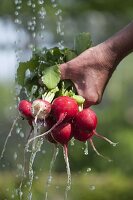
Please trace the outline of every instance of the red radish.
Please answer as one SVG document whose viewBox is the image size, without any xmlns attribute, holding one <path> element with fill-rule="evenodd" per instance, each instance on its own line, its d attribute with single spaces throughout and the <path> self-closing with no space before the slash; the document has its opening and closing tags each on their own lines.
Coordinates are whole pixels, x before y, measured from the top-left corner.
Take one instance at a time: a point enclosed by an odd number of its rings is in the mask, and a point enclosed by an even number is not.
<svg viewBox="0 0 133 200">
<path fill-rule="evenodd" d="M 78 105 L 76 101 L 74 101 L 76 100 L 72 98 L 67 96 L 61 96 L 59 97 L 58 97 L 53 101 L 52 106 L 52 110 L 51 110 L 54 117 L 55 115 L 56 120 L 59 121 L 63 119 L 64 117 L 66 121 L 67 120 L 74 118 L 78 111 Z"/>
<path fill-rule="evenodd" d="M 32 118 L 28 120 L 28 124 L 32 127 L 33 127 L 33 119 Z"/>
<path fill-rule="evenodd" d="M 49 114 L 51 110 L 51 104 L 47 101 L 40 99 L 36 99 L 38 100 L 33 101 L 31 108 L 32 113 L 33 117 L 36 117 L 38 119 L 45 119 Z"/>
<path fill-rule="evenodd" d="M 51 144 L 52 143 L 56 144 L 58 142 L 56 142 L 51 134 L 52 133 L 48 133 L 45 137 L 47 141 L 48 140 Z"/>
<path fill-rule="evenodd" d="M 116 143 L 114 143 L 107 138 L 101 135 L 96 132 L 97 121 L 97 117 L 94 111 L 89 108 L 87 108 L 77 113 L 77 114 L 74 119 L 73 124 L 73 130 L 74 138 L 80 141 L 84 142 L 88 140 L 89 140 L 90 143 L 94 151 L 100 156 L 105 158 L 104 156 L 99 153 L 95 147 L 95 146 L 92 139 L 93 135 L 94 135 L 100 138 L 105 140 L 114 146 L 116 146 Z M 109 161 L 111 160 L 109 159 L 108 159 Z"/>
<path fill-rule="evenodd" d="M 72 98 L 67 96 L 61 96 L 54 99 L 54 100 L 52 104 L 51 112 L 52 114 L 55 118 L 57 122 L 54 124 L 52 128 L 40 135 L 35 137 L 30 140 L 29 139 L 29 143 L 33 141 L 34 139 L 45 136 L 46 135 L 51 132 L 60 124 L 61 124 L 61 123 L 64 119 L 65 121 L 66 122 L 73 119 L 78 112 L 78 105 L 75 99 Z"/>
<path fill-rule="evenodd" d="M 31 104 L 32 106 L 31 102 L 29 102 L 26 100 L 21 100 L 18 106 L 18 109 L 24 118 L 30 119 L 33 118 L 32 115 L 31 108 Z"/>
<path fill-rule="evenodd" d="M 74 121 L 77 127 L 80 127 L 78 128 L 86 131 L 88 132 L 86 133 L 91 132 L 96 129 L 97 123 L 97 117 L 95 113 L 92 109 L 88 108 L 84 109 L 82 111 L 78 112 L 74 119 Z"/>
<path fill-rule="evenodd" d="M 55 121 L 52 116 L 48 116 L 46 119 L 46 125 L 48 129 L 49 130 L 55 123 Z M 57 144 L 55 143 L 57 143 L 52 136 L 51 133 L 47 133 L 49 134 L 45 135 L 46 140 L 47 140 L 51 143 Z"/>
<path fill-rule="evenodd" d="M 74 138 L 82 142 L 86 142 L 88 139 L 92 137 L 94 133 L 92 132 L 90 133 L 89 131 L 88 133 L 81 129 L 74 129 L 73 132 Z"/>
<path fill-rule="evenodd" d="M 67 145 L 68 143 L 71 139 L 73 135 L 72 134 L 72 128 L 71 123 L 63 123 L 59 125 L 52 131 L 52 132 L 51 134 L 55 141 L 63 145 Z"/>
</svg>

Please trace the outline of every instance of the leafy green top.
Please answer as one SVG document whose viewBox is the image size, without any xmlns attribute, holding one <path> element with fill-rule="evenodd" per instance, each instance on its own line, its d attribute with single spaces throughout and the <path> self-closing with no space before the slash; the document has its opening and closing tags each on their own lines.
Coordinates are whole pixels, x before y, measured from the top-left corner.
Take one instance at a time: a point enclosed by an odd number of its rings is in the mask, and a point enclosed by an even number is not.
<svg viewBox="0 0 133 200">
<path fill-rule="evenodd" d="M 59 65 L 72 59 L 91 46 L 91 38 L 89 33 L 81 33 L 75 37 L 74 42 L 74 49 L 64 48 L 65 49 L 60 49 L 56 47 L 49 49 L 44 48 L 40 51 L 36 51 L 33 55 L 33 56 L 29 61 L 20 63 L 18 68 L 17 70 L 16 79 L 16 83 L 21 86 L 21 89 L 19 95 L 20 99 L 22 99 L 24 95 L 24 90 L 26 91 L 27 97 L 30 101 L 31 101 L 37 98 L 48 98 L 49 96 L 49 101 L 53 101 L 52 100 L 56 94 L 56 96 L 64 95 L 73 96 L 77 101 L 80 105 L 80 102 L 83 103 L 84 99 L 78 95 L 77 96 L 75 88 L 72 82 L 68 80 L 62 81 L 61 78 L 60 80 L 61 76 L 59 69 Z M 52 94 L 52 99 L 51 97 Z"/>
</svg>

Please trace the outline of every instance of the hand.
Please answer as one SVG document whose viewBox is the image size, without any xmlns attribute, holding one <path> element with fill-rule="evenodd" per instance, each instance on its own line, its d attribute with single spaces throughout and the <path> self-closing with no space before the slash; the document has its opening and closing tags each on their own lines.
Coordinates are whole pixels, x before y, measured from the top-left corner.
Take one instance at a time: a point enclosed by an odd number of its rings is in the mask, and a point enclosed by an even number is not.
<svg viewBox="0 0 133 200">
<path fill-rule="evenodd" d="M 110 50 L 105 47 L 107 46 L 103 43 L 101 44 L 96 46 L 89 49 L 85 51 L 77 57 L 70 61 L 61 65 L 60 66 L 61 74 L 61 78 L 64 79 L 70 79 L 74 83 L 77 90 L 78 94 L 83 96 L 85 99 L 85 107 L 100 103 L 102 98 L 103 93 L 106 86 L 115 68 L 115 55 L 113 56 L 110 51 Z"/>
<path fill-rule="evenodd" d="M 74 83 L 78 93 L 84 97 L 86 101 L 85 104 L 87 107 L 101 102 L 102 96 L 106 86 L 113 72 L 120 61 L 130 53 L 133 52 L 133 22 L 130 23 L 130 24 L 125 27 L 113 36 L 104 42 L 94 47 L 87 50 L 74 59 L 68 62 L 61 65 L 60 66 L 61 73 L 62 79 L 70 79 Z"/>
</svg>

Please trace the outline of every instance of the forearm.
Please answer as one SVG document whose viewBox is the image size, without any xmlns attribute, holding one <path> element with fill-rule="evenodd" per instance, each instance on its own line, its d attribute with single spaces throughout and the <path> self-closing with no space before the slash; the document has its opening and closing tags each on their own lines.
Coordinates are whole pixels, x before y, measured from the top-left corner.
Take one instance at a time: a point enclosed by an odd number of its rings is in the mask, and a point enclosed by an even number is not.
<svg viewBox="0 0 133 200">
<path fill-rule="evenodd" d="M 122 59 L 126 56 L 133 51 L 133 22 L 130 23 L 130 24 L 120 31 L 110 38 L 104 42 L 103 41 L 103 46 L 105 46 L 109 54 L 111 62 L 115 62 L 113 63 L 114 69 Z"/>
</svg>

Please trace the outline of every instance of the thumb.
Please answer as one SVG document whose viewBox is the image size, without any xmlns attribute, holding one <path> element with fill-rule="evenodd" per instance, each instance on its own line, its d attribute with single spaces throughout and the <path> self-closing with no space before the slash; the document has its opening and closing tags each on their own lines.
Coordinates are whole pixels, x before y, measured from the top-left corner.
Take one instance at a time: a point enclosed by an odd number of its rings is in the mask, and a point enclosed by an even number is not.
<svg viewBox="0 0 133 200">
<path fill-rule="evenodd" d="M 68 73 L 69 69 L 68 71 L 69 67 L 69 64 L 68 63 L 64 63 L 59 66 L 59 67 L 61 74 L 61 79 L 68 79 L 68 77 L 69 71 Z"/>
</svg>

